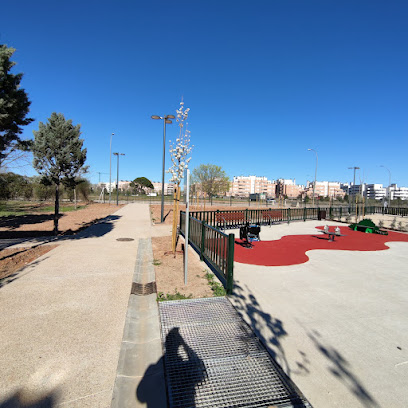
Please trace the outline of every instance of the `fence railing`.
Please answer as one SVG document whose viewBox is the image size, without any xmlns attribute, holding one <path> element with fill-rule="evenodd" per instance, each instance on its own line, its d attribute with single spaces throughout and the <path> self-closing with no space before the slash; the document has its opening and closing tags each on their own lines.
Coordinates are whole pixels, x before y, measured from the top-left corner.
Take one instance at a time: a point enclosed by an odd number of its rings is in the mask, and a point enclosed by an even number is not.
<svg viewBox="0 0 408 408">
<path fill-rule="evenodd" d="M 196 251 L 200 255 L 200 259 L 206 262 L 217 276 L 225 288 L 228 295 L 232 293 L 233 285 L 234 246 L 235 240 L 234 234 L 227 234 L 190 215 L 189 220 L 189 243 Z M 180 232 L 185 238 L 185 222 L 186 212 L 180 211 Z"/>
<path fill-rule="evenodd" d="M 271 208 L 267 209 L 254 209 L 232 210 L 202 211 L 191 211 L 190 215 L 196 219 L 214 227 L 225 229 L 232 228 L 237 228 L 248 223 L 254 223 L 264 225 L 269 225 L 276 222 L 288 222 L 300 220 L 314 219 L 318 219 L 321 209 L 319 208 L 290 208 L 274 209 Z"/>
</svg>

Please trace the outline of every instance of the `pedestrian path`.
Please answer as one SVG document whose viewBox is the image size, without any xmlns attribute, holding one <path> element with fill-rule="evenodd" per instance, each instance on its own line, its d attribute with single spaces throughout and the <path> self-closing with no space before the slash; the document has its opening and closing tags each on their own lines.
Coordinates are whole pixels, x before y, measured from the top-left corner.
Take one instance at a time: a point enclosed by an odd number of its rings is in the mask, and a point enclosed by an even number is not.
<svg viewBox="0 0 408 408">
<path fill-rule="evenodd" d="M 246 323 L 242 319 L 228 300 L 224 297 L 164 302 L 159 304 L 164 355 L 164 362 L 170 408 L 183 407 L 209 407 L 213 408 L 224 407 L 311 407 L 296 387 L 275 362 Z"/>
<path fill-rule="evenodd" d="M 2 377 L 0 384 L 0 405 L 6 402 L 15 407 L 19 401 L 40 403 L 72 408 L 81 407 L 109 407 L 111 403 L 113 386 L 115 380 L 127 309 L 139 242 L 140 238 L 149 238 L 152 232 L 148 204 L 129 204 L 102 222 L 83 231 L 72 239 L 66 240 L 57 247 L 26 267 L 13 281 L 0 289 L 0 345 L 0 370 Z"/>
</svg>

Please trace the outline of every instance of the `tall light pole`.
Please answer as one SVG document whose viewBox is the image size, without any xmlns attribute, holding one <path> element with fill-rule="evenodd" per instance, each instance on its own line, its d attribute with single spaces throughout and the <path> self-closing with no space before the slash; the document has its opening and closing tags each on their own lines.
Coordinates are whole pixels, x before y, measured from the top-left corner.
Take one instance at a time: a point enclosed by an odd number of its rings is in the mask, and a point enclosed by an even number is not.
<svg viewBox="0 0 408 408">
<path fill-rule="evenodd" d="M 113 133 L 112 132 L 110 139 L 110 169 L 109 176 L 110 174 L 109 181 L 109 206 L 111 203 L 111 167 L 112 149 L 112 136 L 115 134 Z"/>
<path fill-rule="evenodd" d="M 388 171 L 389 175 L 389 179 L 388 194 L 389 197 L 388 198 L 389 204 L 391 200 L 391 173 L 389 169 L 385 166 L 384 165 L 380 165 L 380 167 L 382 167 L 386 169 Z"/>
<path fill-rule="evenodd" d="M 166 124 L 170 124 L 173 122 L 169 119 L 175 119 L 175 115 L 170 115 L 162 116 L 152 115 L 151 118 L 157 120 L 162 119 L 163 121 L 163 149 L 162 170 L 162 185 L 161 206 L 161 223 L 165 222 L 164 221 L 164 185 L 165 165 L 165 151 L 166 129 Z"/>
<path fill-rule="evenodd" d="M 316 185 L 317 173 L 318 160 L 318 156 L 317 152 L 313 149 L 310 149 L 309 147 L 308 151 L 314 151 L 316 155 L 316 159 L 315 174 L 314 184 L 313 189 L 312 206 L 314 207 L 315 189 Z"/>
<path fill-rule="evenodd" d="M 353 186 L 355 186 L 355 182 L 356 170 L 360 169 L 359 167 L 355 166 L 351 167 L 348 167 L 348 169 L 350 169 L 354 170 L 353 182 Z"/>
<path fill-rule="evenodd" d="M 124 156 L 126 154 L 122 153 L 116 152 L 112 154 L 116 156 L 117 156 L 117 176 L 116 189 L 117 191 L 116 205 L 118 205 L 118 196 L 119 178 L 119 156 L 123 155 Z"/>
</svg>

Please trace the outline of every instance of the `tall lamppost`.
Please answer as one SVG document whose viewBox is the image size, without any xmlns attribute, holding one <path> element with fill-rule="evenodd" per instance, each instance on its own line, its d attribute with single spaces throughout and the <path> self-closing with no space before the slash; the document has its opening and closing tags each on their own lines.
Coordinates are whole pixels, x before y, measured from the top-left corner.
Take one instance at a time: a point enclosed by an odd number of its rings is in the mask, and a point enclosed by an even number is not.
<svg viewBox="0 0 408 408">
<path fill-rule="evenodd" d="M 126 154 L 122 153 L 116 152 L 112 154 L 116 156 L 117 156 L 117 175 L 116 190 L 117 195 L 116 200 L 116 205 L 118 205 L 118 195 L 119 177 L 119 156 L 123 155 L 124 156 Z"/>
<path fill-rule="evenodd" d="M 157 120 L 162 119 L 164 127 L 163 128 L 163 149 L 162 170 L 162 185 L 161 206 L 161 219 L 160 217 L 162 224 L 164 221 L 164 186 L 165 164 L 165 151 L 166 129 L 166 124 L 170 124 L 173 122 L 169 119 L 175 119 L 175 115 L 170 115 L 162 116 L 152 115 L 151 118 Z"/>
<path fill-rule="evenodd" d="M 385 166 L 384 165 L 380 165 L 380 167 L 382 167 L 386 169 L 388 171 L 389 175 L 389 179 L 388 194 L 388 204 L 390 204 L 391 198 L 391 173 L 389 169 Z"/>
<path fill-rule="evenodd" d="M 314 151 L 316 155 L 316 159 L 315 174 L 315 178 L 313 187 L 313 191 L 312 206 L 314 207 L 315 189 L 316 185 L 317 173 L 318 160 L 318 156 L 317 152 L 313 149 L 310 149 L 309 147 L 308 151 Z"/>
<path fill-rule="evenodd" d="M 110 169 L 109 176 L 110 174 L 109 183 L 109 206 L 111 203 L 111 165 L 112 149 L 112 136 L 115 134 L 113 133 L 112 132 L 110 139 Z"/>
</svg>

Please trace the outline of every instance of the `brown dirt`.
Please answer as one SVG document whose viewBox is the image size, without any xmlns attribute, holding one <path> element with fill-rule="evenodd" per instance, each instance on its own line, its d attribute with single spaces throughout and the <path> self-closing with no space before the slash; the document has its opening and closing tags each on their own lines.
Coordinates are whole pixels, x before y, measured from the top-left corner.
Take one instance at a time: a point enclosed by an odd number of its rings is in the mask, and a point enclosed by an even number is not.
<svg viewBox="0 0 408 408">
<path fill-rule="evenodd" d="M 53 212 L 45 212 L 43 213 L 34 213 L 26 215 L 11 216 L 5 217 L 0 217 L 0 238 L 12 238 L 33 237 L 53 235 Z M 77 210 L 61 213 L 58 227 L 61 235 L 65 235 L 74 233 L 88 227 L 97 221 L 117 211 L 122 205 L 119 206 L 106 204 L 90 203 L 85 208 Z"/>
<path fill-rule="evenodd" d="M 53 213 L 33 213 L 33 214 L 17 216 L 4 217 L 0 217 L 0 239 L 22 238 L 27 237 L 49 236 L 53 235 Z M 123 206 L 104 204 L 91 203 L 84 208 L 76 211 L 67 212 L 62 214 L 59 220 L 59 230 L 62 235 L 74 234 L 113 213 Z M 16 272 L 45 253 L 56 247 L 56 245 L 38 245 L 34 247 L 21 247 L 14 249 L 6 249 L 0 250 L 0 280 Z"/>
<path fill-rule="evenodd" d="M 205 263 L 201 262 L 193 249 L 189 248 L 187 285 L 184 285 L 183 255 L 181 251 L 181 244 L 184 243 L 182 236 L 179 240 L 175 258 L 171 250 L 171 236 L 159 237 L 152 238 L 152 243 L 154 260 L 156 276 L 157 292 L 161 292 L 164 294 L 173 294 L 178 292 L 186 296 L 192 295 L 193 298 L 212 297 L 212 291 L 205 276 L 208 270 Z"/>
<path fill-rule="evenodd" d="M 59 245 L 40 245 L 40 246 L 29 248 L 25 248 L 3 249 L 0 253 L 0 280 L 9 276 L 16 272 L 26 265 L 32 262 L 41 256 L 58 246 Z"/>
</svg>

